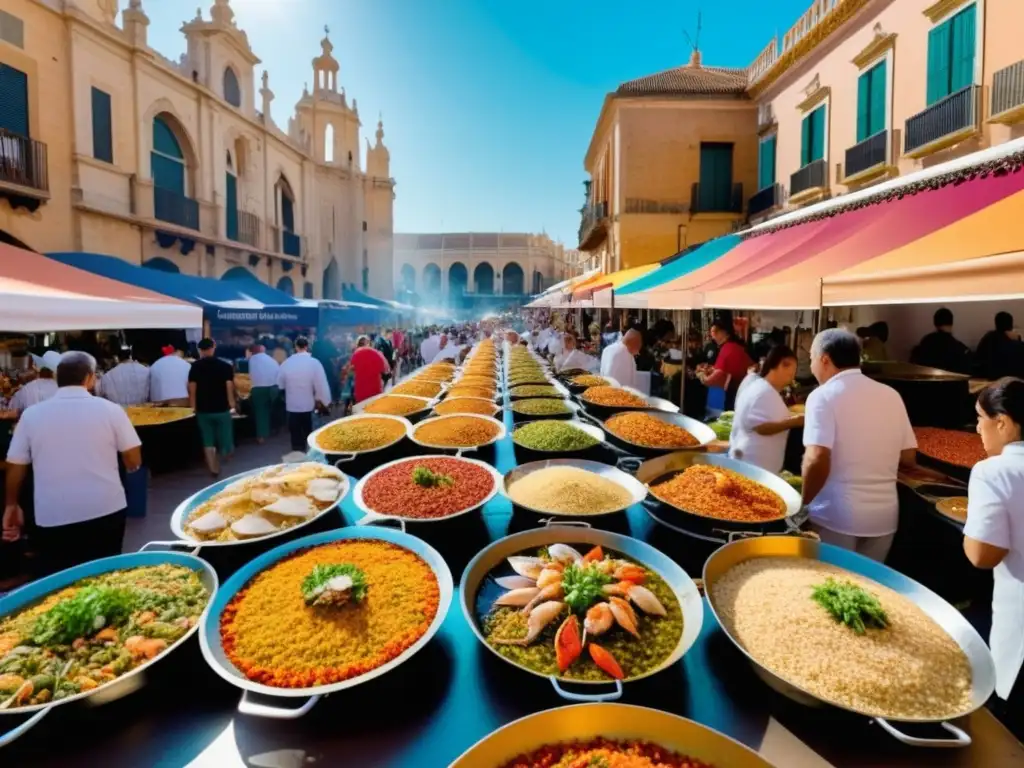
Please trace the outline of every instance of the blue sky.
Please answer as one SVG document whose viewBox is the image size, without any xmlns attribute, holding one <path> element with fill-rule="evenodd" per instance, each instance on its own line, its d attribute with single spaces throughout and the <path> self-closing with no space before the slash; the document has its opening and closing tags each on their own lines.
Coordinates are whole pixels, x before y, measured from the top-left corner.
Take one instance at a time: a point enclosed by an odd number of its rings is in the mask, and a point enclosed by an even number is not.
<svg viewBox="0 0 1024 768">
<path fill-rule="evenodd" d="M 396 231 L 543 231 L 574 247 L 583 195 L 583 158 L 604 97 L 622 81 L 687 63 L 690 50 L 683 31 L 694 35 L 698 6 L 704 18 L 700 42 L 704 64 L 747 66 L 775 32 L 787 29 L 810 4 L 810 0 L 653 1 L 643 0 L 232 0 L 238 25 L 248 33 L 252 47 L 270 73 L 275 120 L 283 129 L 305 82 L 311 82 L 311 65 L 327 23 L 341 68 L 340 83 L 358 101 L 364 134 L 372 139 L 378 113 L 382 111 L 396 185 Z M 143 4 L 151 20 L 149 44 L 175 60 L 185 49 L 180 24 L 194 15 L 193 3 L 146 0 Z M 201 0 L 206 16 L 212 0 Z"/>
</svg>

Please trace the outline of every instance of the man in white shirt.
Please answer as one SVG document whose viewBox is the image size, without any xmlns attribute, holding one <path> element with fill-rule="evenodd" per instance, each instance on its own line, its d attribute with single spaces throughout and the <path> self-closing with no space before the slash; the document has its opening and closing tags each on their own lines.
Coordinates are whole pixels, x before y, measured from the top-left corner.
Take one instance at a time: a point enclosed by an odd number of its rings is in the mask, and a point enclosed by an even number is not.
<svg viewBox="0 0 1024 768">
<path fill-rule="evenodd" d="M 602 354 L 599 375 L 615 379 L 620 385 L 627 387 L 635 387 L 636 379 L 636 368 L 635 357 L 640 351 L 642 347 L 642 335 L 636 329 L 630 329 L 622 338 L 606 347 Z"/>
<path fill-rule="evenodd" d="M 49 399 L 59 390 L 54 377 L 60 358 L 59 353 L 52 353 L 56 358 L 44 356 L 39 364 L 38 377 L 24 385 L 16 392 L 11 401 L 11 409 L 20 414 L 31 406 Z M 52 355 L 49 351 L 46 355 Z"/>
<path fill-rule="evenodd" d="M 440 337 L 440 343 L 439 350 L 431 361 L 433 363 L 439 362 L 447 360 L 458 361 L 460 350 L 457 344 L 450 340 L 448 334 L 442 334 Z"/>
<path fill-rule="evenodd" d="M 42 574 L 52 573 L 93 559 L 120 554 L 125 523 L 126 496 L 117 465 L 120 456 L 128 473 L 141 467 L 141 443 L 123 408 L 89 393 L 95 382 L 96 359 L 84 352 L 66 352 L 56 372 L 58 391 L 53 397 L 26 410 L 15 430 L 7 456 L 3 540 L 16 541 L 22 534 L 25 523 L 18 499 L 29 466 L 33 466 L 36 527 Z"/>
<path fill-rule="evenodd" d="M 420 349 L 421 357 L 425 365 L 431 363 L 437 355 L 441 347 L 440 341 L 441 337 L 436 333 L 436 329 L 431 328 L 428 337 L 421 342 Z"/>
<path fill-rule="evenodd" d="M 565 333 L 562 342 L 562 353 L 555 356 L 554 363 L 556 372 L 579 369 L 593 372 L 599 369 L 600 363 L 597 359 L 576 349 L 576 340 L 572 333 Z"/>
<path fill-rule="evenodd" d="M 309 354 L 309 341 L 304 337 L 298 337 L 294 342 L 295 353 L 280 366 L 277 384 L 284 393 L 292 451 L 284 457 L 286 461 L 302 461 L 308 449 L 307 440 L 313 428 L 312 418 L 314 410 L 324 413 L 328 412 L 327 404 L 331 402 L 330 386 L 323 365 Z"/>
<path fill-rule="evenodd" d="M 123 406 L 138 405 L 149 401 L 150 389 L 150 372 L 148 368 L 132 359 L 130 349 L 120 349 L 117 354 L 119 364 L 103 376 L 100 382 L 100 393 L 104 398 Z"/>
<path fill-rule="evenodd" d="M 251 387 L 250 398 L 253 414 L 256 442 L 261 445 L 270 434 L 273 409 L 279 395 L 278 380 L 280 365 L 265 350 L 261 344 L 253 344 L 247 351 Z"/>
<path fill-rule="evenodd" d="M 171 345 L 163 348 L 163 356 L 152 364 L 149 370 L 150 384 L 150 397 L 152 402 L 166 405 L 179 406 L 188 406 L 188 381 L 191 364 L 183 358 L 182 353 Z"/>
<path fill-rule="evenodd" d="M 807 398 L 804 431 L 803 500 L 810 510 L 812 524 L 824 542 L 849 549 L 881 562 L 886 558 L 898 526 L 897 469 L 916 465 L 916 440 L 903 401 L 896 391 L 863 375 L 860 370 L 861 346 L 855 334 L 836 328 L 820 332 L 811 345 L 811 369 L 820 386 Z"/>
</svg>

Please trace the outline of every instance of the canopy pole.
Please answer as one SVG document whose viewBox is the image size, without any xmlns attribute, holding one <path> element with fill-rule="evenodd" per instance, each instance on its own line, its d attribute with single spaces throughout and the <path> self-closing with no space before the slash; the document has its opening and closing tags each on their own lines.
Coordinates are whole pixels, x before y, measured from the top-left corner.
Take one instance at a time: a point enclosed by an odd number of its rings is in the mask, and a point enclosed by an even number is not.
<svg viewBox="0 0 1024 768">
<path fill-rule="evenodd" d="M 683 413 L 683 407 L 685 394 L 687 375 L 686 363 L 688 331 L 689 331 L 690 310 L 677 310 L 682 316 L 678 325 L 680 329 L 680 345 L 682 355 L 679 400 L 680 413 Z"/>
</svg>

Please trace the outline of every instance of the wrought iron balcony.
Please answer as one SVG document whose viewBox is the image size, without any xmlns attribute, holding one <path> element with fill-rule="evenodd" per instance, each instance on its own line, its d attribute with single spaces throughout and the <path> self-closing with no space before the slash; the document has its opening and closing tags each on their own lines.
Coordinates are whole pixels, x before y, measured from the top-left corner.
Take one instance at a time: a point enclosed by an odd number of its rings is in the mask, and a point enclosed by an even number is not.
<svg viewBox="0 0 1024 768">
<path fill-rule="evenodd" d="M 156 186 L 154 190 L 154 217 L 159 220 L 195 230 L 199 230 L 199 206 L 197 201 L 179 193 L 173 190 L 166 189 Z"/>
<path fill-rule="evenodd" d="M 297 258 L 302 258 L 302 240 L 301 236 L 287 230 L 281 230 L 280 244 L 277 250 L 282 253 Z"/>
<path fill-rule="evenodd" d="M 878 166 L 886 165 L 888 157 L 888 130 L 883 130 L 865 139 L 845 151 L 845 176 L 848 178 L 862 173 Z"/>
<path fill-rule="evenodd" d="M 608 202 L 599 202 L 594 204 L 588 204 L 581 213 L 581 223 L 579 231 L 579 249 L 584 250 L 590 250 L 599 246 L 604 240 L 606 236 L 606 222 L 608 215 Z"/>
<path fill-rule="evenodd" d="M 230 220 L 229 225 L 228 238 L 243 243 L 247 244 L 255 248 L 260 248 L 259 235 L 261 225 L 261 221 L 259 217 L 254 214 L 245 211 L 239 210 L 234 222 L 234 232 L 231 231 Z"/>
<path fill-rule="evenodd" d="M 980 110 L 979 105 L 981 86 L 971 85 L 950 95 L 906 120 L 904 153 L 911 156 L 926 154 L 933 145 L 936 150 L 947 144 L 953 143 L 977 130 Z"/>
<path fill-rule="evenodd" d="M 743 184 L 738 182 L 729 186 L 715 185 L 715 186 L 693 183 L 691 189 L 691 212 L 696 213 L 742 213 L 743 207 Z"/>
<path fill-rule="evenodd" d="M 13 186 L 48 194 L 48 175 L 47 144 L 0 128 L 0 184 Z"/>
<path fill-rule="evenodd" d="M 628 214 L 676 214 L 687 213 L 690 209 L 690 202 L 683 200 L 671 200 L 636 198 L 626 198 L 624 211 Z"/>
<path fill-rule="evenodd" d="M 1000 122 L 1009 122 L 1024 118 L 1024 59 L 995 72 L 993 77 L 991 107 L 992 120 Z"/>
<path fill-rule="evenodd" d="M 782 205 L 782 187 L 777 183 L 768 186 L 760 190 L 752 196 L 748 202 L 748 216 L 753 217 L 778 206 Z"/>
<path fill-rule="evenodd" d="M 827 164 L 823 158 L 809 163 L 791 175 L 790 182 L 790 194 L 791 198 L 804 192 L 816 189 L 826 189 L 828 182 Z"/>
</svg>

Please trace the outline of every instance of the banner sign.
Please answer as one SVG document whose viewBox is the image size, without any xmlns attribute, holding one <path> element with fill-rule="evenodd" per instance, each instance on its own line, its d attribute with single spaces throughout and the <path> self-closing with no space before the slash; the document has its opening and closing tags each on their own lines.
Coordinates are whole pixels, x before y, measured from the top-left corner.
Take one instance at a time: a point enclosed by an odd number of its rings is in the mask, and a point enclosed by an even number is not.
<svg viewBox="0 0 1024 768">
<path fill-rule="evenodd" d="M 216 307 L 207 308 L 208 319 L 215 324 L 224 325 L 298 325 L 314 327 L 318 324 L 319 314 L 317 308 L 301 307 L 288 307 L 275 306 L 256 309 L 247 309 Z"/>
</svg>

